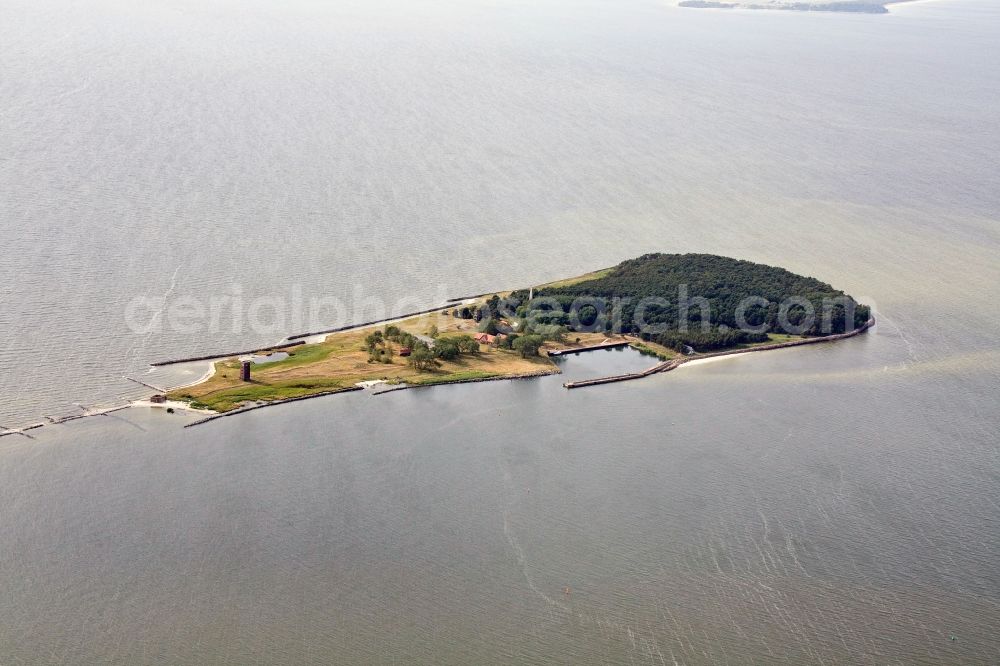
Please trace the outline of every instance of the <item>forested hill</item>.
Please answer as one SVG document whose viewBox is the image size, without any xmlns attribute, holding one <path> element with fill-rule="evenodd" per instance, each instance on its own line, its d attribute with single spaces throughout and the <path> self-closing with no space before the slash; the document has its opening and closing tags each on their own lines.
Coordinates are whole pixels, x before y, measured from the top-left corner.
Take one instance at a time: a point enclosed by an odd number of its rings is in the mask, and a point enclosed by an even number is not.
<svg viewBox="0 0 1000 666">
<path fill-rule="evenodd" d="M 799 327 L 813 319 L 813 323 L 794 332 L 809 335 L 840 333 L 860 327 L 869 319 L 869 309 L 842 292 L 814 278 L 801 276 L 784 269 L 720 256 L 704 254 L 648 254 L 625 262 L 592 278 L 577 282 L 558 283 L 535 291 L 535 300 L 526 307 L 530 310 L 537 303 L 557 301 L 567 314 L 575 307 L 582 310 L 580 297 L 594 297 L 608 304 L 602 317 L 611 329 L 610 303 L 613 298 L 630 299 L 621 309 L 621 329 L 626 332 L 641 333 L 634 318 L 636 306 L 645 298 L 647 304 L 643 309 L 644 321 L 675 329 L 689 328 L 684 324 L 700 323 L 704 302 L 695 299 L 705 298 L 710 309 L 712 331 L 742 328 L 737 316 L 742 302 L 743 322 L 760 330 L 764 327 L 771 332 L 790 332 L 781 319 Z M 810 317 L 802 299 L 812 305 L 814 317 Z M 692 303 L 686 309 L 682 306 L 685 296 Z M 517 292 L 522 302 L 527 293 Z M 660 299 L 649 306 L 650 297 Z M 829 323 L 824 327 L 824 312 Z M 847 316 L 853 308 L 854 317 Z"/>
</svg>

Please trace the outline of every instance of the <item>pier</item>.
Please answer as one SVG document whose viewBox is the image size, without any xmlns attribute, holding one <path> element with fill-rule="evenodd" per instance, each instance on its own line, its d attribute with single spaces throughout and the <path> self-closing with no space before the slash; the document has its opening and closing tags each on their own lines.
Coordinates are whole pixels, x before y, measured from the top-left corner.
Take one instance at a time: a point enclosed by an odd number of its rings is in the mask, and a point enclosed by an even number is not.
<svg viewBox="0 0 1000 666">
<path fill-rule="evenodd" d="M 566 382 L 562 385 L 568 389 L 625 381 L 643 378 L 653 374 L 670 371 L 683 364 L 688 359 L 671 359 L 673 360 L 663 361 L 640 372 L 594 378 L 595 379 L 582 380 Z"/>
</svg>

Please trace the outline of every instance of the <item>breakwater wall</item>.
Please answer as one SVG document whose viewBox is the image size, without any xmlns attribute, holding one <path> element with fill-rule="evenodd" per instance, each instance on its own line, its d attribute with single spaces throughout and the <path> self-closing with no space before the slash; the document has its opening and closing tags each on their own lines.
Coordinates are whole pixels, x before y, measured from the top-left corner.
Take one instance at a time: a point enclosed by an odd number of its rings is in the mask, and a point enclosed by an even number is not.
<svg viewBox="0 0 1000 666">
<path fill-rule="evenodd" d="M 84 412 L 60 417 L 44 417 L 48 420 L 48 424 L 61 424 L 86 418 L 108 415 L 129 408 L 132 404 L 124 404 L 111 407 L 89 409 Z M 0 426 L 0 437 L 15 435 L 21 435 L 32 439 L 28 432 L 45 426 L 47 422 L 40 422 L 17 428 L 7 428 Z"/>
<path fill-rule="evenodd" d="M 19 428 L 7 428 L 3 427 L 0 430 L 0 438 L 7 436 L 20 435 L 28 438 L 33 439 L 28 433 L 28 431 L 43 427 L 46 423 L 35 423 Z"/>
<path fill-rule="evenodd" d="M 588 346 L 548 351 L 547 353 L 549 357 L 555 357 L 582 352 L 599 350 L 604 349 L 612 349 L 625 347 L 631 344 L 627 341 L 618 341 L 614 342 L 602 343 Z"/>
<path fill-rule="evenodd" d="M 388 318 L 343 326 L 317 331 L 298 334 L 288 337 L 287 340 L 299 340 L 303 338 L 340 332 L 387 323 L 422 315 L 447 310 L 450 306 L 439 306 L 434 308 L 403 314 Z"/>
<path fill-rule="evenodd" d="M 467 300 L 471 300 L 480 298 L 497 293 L 498 292 L 485 292 L 485 293 L 468 296 L 461 297 L 457 298 L 450 298 L 446 300 L 447 303 L 452 304 L 457 304 Z"/>
<path fill-rule="evenodd" d="M 740 354 L 768 351 L 799 346 L 831 342 L 856 336 L 866 331 L 876 323 L 873 316 L 864 324 L 855 330 L 844 333 L 745 348 L 696 355 L 665 361 L 655 365 L 642 372 L 610 376 L 564 383 L 564 387 L 571 389 L 643 378 L 653 374 L 670 371 L 690 361 Z"/>
<path fill-rule="evenodd" d="M 434 308 L 403 314 L 394 317 L 341 326 L 317 331 L 295 334 L 286 338 L 287 342 L 255 349 L 237 352 L 219 353 L 161 361 L 150 363 L 152 367 L 158 367 L 182 363 L 212 360 L 282 350 L 294 346 L 306 344 L 303 339 L 318 335 L 324 335 L 383 324 L 413 317 L 448 310 L 451 306 L 439 306 Z"/>
<path fill-rule="evenodd" d="M 244 351 L 227 353 L 222 353 L 162 361 L 150 363 L 151 366 L 158 367 L 182 363 L 202 361 L 218 359 L 276 351 L 304 344 L 304 341 L 292 342 Z"/>
</svg>

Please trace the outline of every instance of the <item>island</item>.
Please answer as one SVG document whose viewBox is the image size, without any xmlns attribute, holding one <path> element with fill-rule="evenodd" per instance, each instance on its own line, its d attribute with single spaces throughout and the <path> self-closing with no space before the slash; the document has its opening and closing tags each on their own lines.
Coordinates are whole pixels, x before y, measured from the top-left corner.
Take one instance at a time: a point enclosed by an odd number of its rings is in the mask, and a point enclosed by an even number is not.
<svg viewBox="0 0 1000 666">
<path fill-rule="evenodd" d="M 652 357 L 652 366 L 646 372 L 565 384 L 568 388 L 640 377 L 671 369 L 689 360 L 715 355 L 764 350 L 839 339 L 861 332 L 872 323 L 869 308 L 823 282 L 775 267 L 709 254 L 654 254 L 625 261 L 614 267 L 547 284 L 452 301 L 445 306 L 410 316 L 343 329 L 319 335 L 302 334 L 257 354 L 215 359 L 211 375 L 198 383 L 167 392 L 165 400 L 223 414 L 293 400 L 378 386 L 382 391 L 439 384 L 536 377 L 560 372 L 552 358 L 571 352 L 628 345 Z"/>
<path fill-rule="evenodd" d="M 886 5 L 909 1 L 907 0 L 889 0 L 882 2 L 873 2 L 866 0 L 843 0 L 828 2 L 821 1 L 815 2 L 801 2 L 778 0 L 769 0 L 761 2 L 728 2 L 716 0 L 682 0 L 677 6 L 688 8 L 729 9 L 778 10 L 842 12 L 878 14 L 888 13 L 888 9 Z"/>
</svg>

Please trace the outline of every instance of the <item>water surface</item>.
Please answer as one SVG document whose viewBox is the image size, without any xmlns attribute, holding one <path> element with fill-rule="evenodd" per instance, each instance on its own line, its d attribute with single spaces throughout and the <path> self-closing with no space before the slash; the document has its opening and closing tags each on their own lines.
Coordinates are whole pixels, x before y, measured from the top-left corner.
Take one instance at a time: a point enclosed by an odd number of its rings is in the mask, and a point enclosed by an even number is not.
<svg viewBox="0 0 1000 666">
<path fill-rule="evenodd" d="M 335 296 L 352 306 L 375 294 L 402 312 L 435 305 L 441 298 L 542 282 L 599 268 L 648 251 L 712 252 L 776 264 L 832 283 L 876 307 L 877 328 L 842 343 L 747 355 L 622 384 L 566 392 L 563 380 L 648 362 L 627 351 L 566 358 L 562 377 L 319 398 L 183 429 L 187 415 L 135 409 L 0 439 L 0 663 L 324 663 L 991 664 L 1000 656 L 1000 468 L 998 390 L 1000 151 L 1000 6 L 957 0 L 899 5 L 887 16 L 681 10 L 653 2 L 358 2 L 0 2 L 0 415 L 7 426 L 147 394 L 120 377 L 144 372 L 149 360 L 263 346 L 314 326 L 287 315 L 268 329 L 131 332 L 122 314 L 135 295 L 197 296 L 239 291 L 245 299 Z M 147 377 L 191 382 L 205 370 L 198 364 Z M 378 313 L 360 305 L 344 315 L 360 322 Z"/>
</svg>

